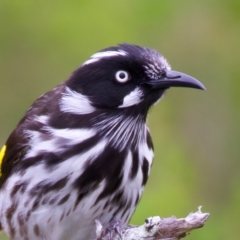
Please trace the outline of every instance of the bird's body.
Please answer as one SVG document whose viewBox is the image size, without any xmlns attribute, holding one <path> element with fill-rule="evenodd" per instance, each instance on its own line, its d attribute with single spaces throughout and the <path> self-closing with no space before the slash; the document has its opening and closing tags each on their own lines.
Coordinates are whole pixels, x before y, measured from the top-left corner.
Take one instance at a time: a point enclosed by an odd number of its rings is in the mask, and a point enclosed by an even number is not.
<svg viewBox="0 0 240 240">
<path fill-rule="evenodd" d="M 3 228 L 12 240 L 81 240 L 94 239 L 95 235 L 94 225 L 95 219 L 99 219 L 102 224 L 106 225 L 115 218 L 120 219 L 126 224 L 132 215 L 140 199 L 148 177 L 153 158 L 153 145 L 146 123 L 146 118 L 150 106 L 158 101 L 168 87 L 166 78 L 171 80 L 171 86 L 185 86 L 203 88 L 200 83 L 186 75 L 184 80 L 170 74 L 170 67 L 164 58 L 155 51 L 133 45 L 125 44 L 103 50 L 94 55 L 76 70 L 68 80 L 51 91 L 40 97 L 31 107 L 8 139 L 1 153 L 2 157 L 0 185 L 0 221 Z"/>
<path fill-rule="evenodd" d="M 57 110 L 50 109 L 54 112 L 53 116 L 48 111 L 43 115 L 38 115 L 33 119 L 25 120 L 29 130 L 26 134 L 30 137 L 26 151 L 25 160 L 21 164 L 17 173 L 7 180 L 0 194 L 0 201 L 5 211 L 5 216 L 2 220 L 2 224 L 13 239 L 25 239 L 25 234 L 30 239 L 94 239 L 94 220 L 98 219 L 104 224 L 108 223 L 114 216 L 127 223 L 133 212 L 139 200 L 146 182 L 153 156 L 153 152 L 150 137 L 144 121 L 133 119 L 128 116 L 120 116 L 114 129 L 114 133 L 123 136 L 118 138 L 118 144 L 109 136 L 102 138 L 98 129 L 111 131 L 112 118 L 108 123 L 104 112 L 92 113 L 92 118 L 88 118 L 85 122 L 77 122 L 81 116 L 73 117 L 66 122 L 59 115 L 57 119 L 53 119 Z M 130 137 L 127 132 L 133 123 L 140 125 Z M 128 144 L 129 148 L 125 148 L 120 152 L 116 152 L 114 144 L 123 145 Z M 46 104 L 52 100 L 50 95 L 50 99 L 46 96 L 41 97 Z M 29 114 L 34 111 L 34 107 L 29 110 Z M 27 127 L 24 127 L 18 131 L 25 131 Z M 61 85 L 54 91 L 65 87 Z M 89 121 L 93 121 L 90 128 Z M 41 125 L 42 131 L 38 131 Z M 19 228 L 19 233 L 15 230 Z"/>
</svg>

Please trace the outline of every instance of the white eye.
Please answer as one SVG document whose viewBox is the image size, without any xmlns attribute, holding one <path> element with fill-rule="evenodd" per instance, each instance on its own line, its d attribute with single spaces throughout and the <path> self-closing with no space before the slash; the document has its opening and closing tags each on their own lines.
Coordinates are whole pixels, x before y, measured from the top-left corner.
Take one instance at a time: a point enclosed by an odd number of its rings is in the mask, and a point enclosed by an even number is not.
<svg viewBox="0 0 240 240">
<path fill-rule="evenodd" d="M 129 80 L 130 78 L 129 73 L 125 71 L 121 70 L 119 70 L 118 72 L 117 70 L 115 77 L 118 82 L 123 83 Z"/>
</svg>

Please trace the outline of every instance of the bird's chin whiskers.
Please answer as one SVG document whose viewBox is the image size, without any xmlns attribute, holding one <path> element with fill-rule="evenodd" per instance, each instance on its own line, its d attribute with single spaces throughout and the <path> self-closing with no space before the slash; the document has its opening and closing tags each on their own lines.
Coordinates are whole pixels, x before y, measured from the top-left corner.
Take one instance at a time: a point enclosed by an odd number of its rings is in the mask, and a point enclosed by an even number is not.
<svg viewBox="0 0 240 240">
<path fill-rule="evenodd" d="M 156 99 L 158 100 L 154 102 L 153 105 L 157 105 L 164 97 L 164 95 L 163 93 L 159 99 Z"/>
</svg>

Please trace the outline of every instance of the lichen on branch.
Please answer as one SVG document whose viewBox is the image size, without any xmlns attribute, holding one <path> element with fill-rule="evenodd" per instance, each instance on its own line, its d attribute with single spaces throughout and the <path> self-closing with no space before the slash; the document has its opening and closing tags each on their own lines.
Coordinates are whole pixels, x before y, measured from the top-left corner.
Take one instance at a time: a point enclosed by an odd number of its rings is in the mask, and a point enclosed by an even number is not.
<svg viewBox="0 0 240 240">
<path fill-rule="evenodd" d="M 187 217 L 183 218 L 179 218 L 179 219 L 174 216 L 167 218 L 161 218 L 157 216 L 153 217 L 150 217 L 146 219 L 144 224 L 140 226 L 132 226 L 122 227 L 116 226 L 116 228 L 110 231 L 105 229 L 97 219 L 96 222 L 96 232 L 97 240 L 110 240 L 108 239 L 115 240 L 176 240 L 181 239 L 187 236 L 192 230 L 203 227 L 207 219 L 209 218 L 210 214 L 201 212 L 201 207 L 199 207 L 197 212 L 194 213 L 190 213 Z"/>
</svg>

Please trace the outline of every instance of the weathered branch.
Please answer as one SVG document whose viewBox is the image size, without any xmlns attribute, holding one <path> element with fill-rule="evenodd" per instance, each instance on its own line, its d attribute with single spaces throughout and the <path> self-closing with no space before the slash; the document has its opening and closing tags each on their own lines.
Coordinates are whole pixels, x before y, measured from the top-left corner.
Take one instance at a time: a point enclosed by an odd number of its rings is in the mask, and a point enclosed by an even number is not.
<svg viewBox="0 0 240 240">
<path fill-rule="evenodd" d="M 112 232 L 108 231 L 102 227 L 101 223 L 96 219 L 96 232 L 98 240 L 106 240 L 110 239 L 117 240 L 171 240 L 177 240 L 185 237 L 191 231 L 195 229 L 203 227 L 210 214 L 201 212 L 201 207 L 199 207 L 197 212 L 194 213 L 190 213 L 187 217 L 178 219 L 175 217 L 164 218 L 156 217 L 150 217 L 146 219 L 144 224 L 140 226 L 128 226 L 122 229 L 120 234 L 114 234 L 114 237 Z M 116 228 L 114 232 L 118 232 L 120 228 Z"/>
</svg>

